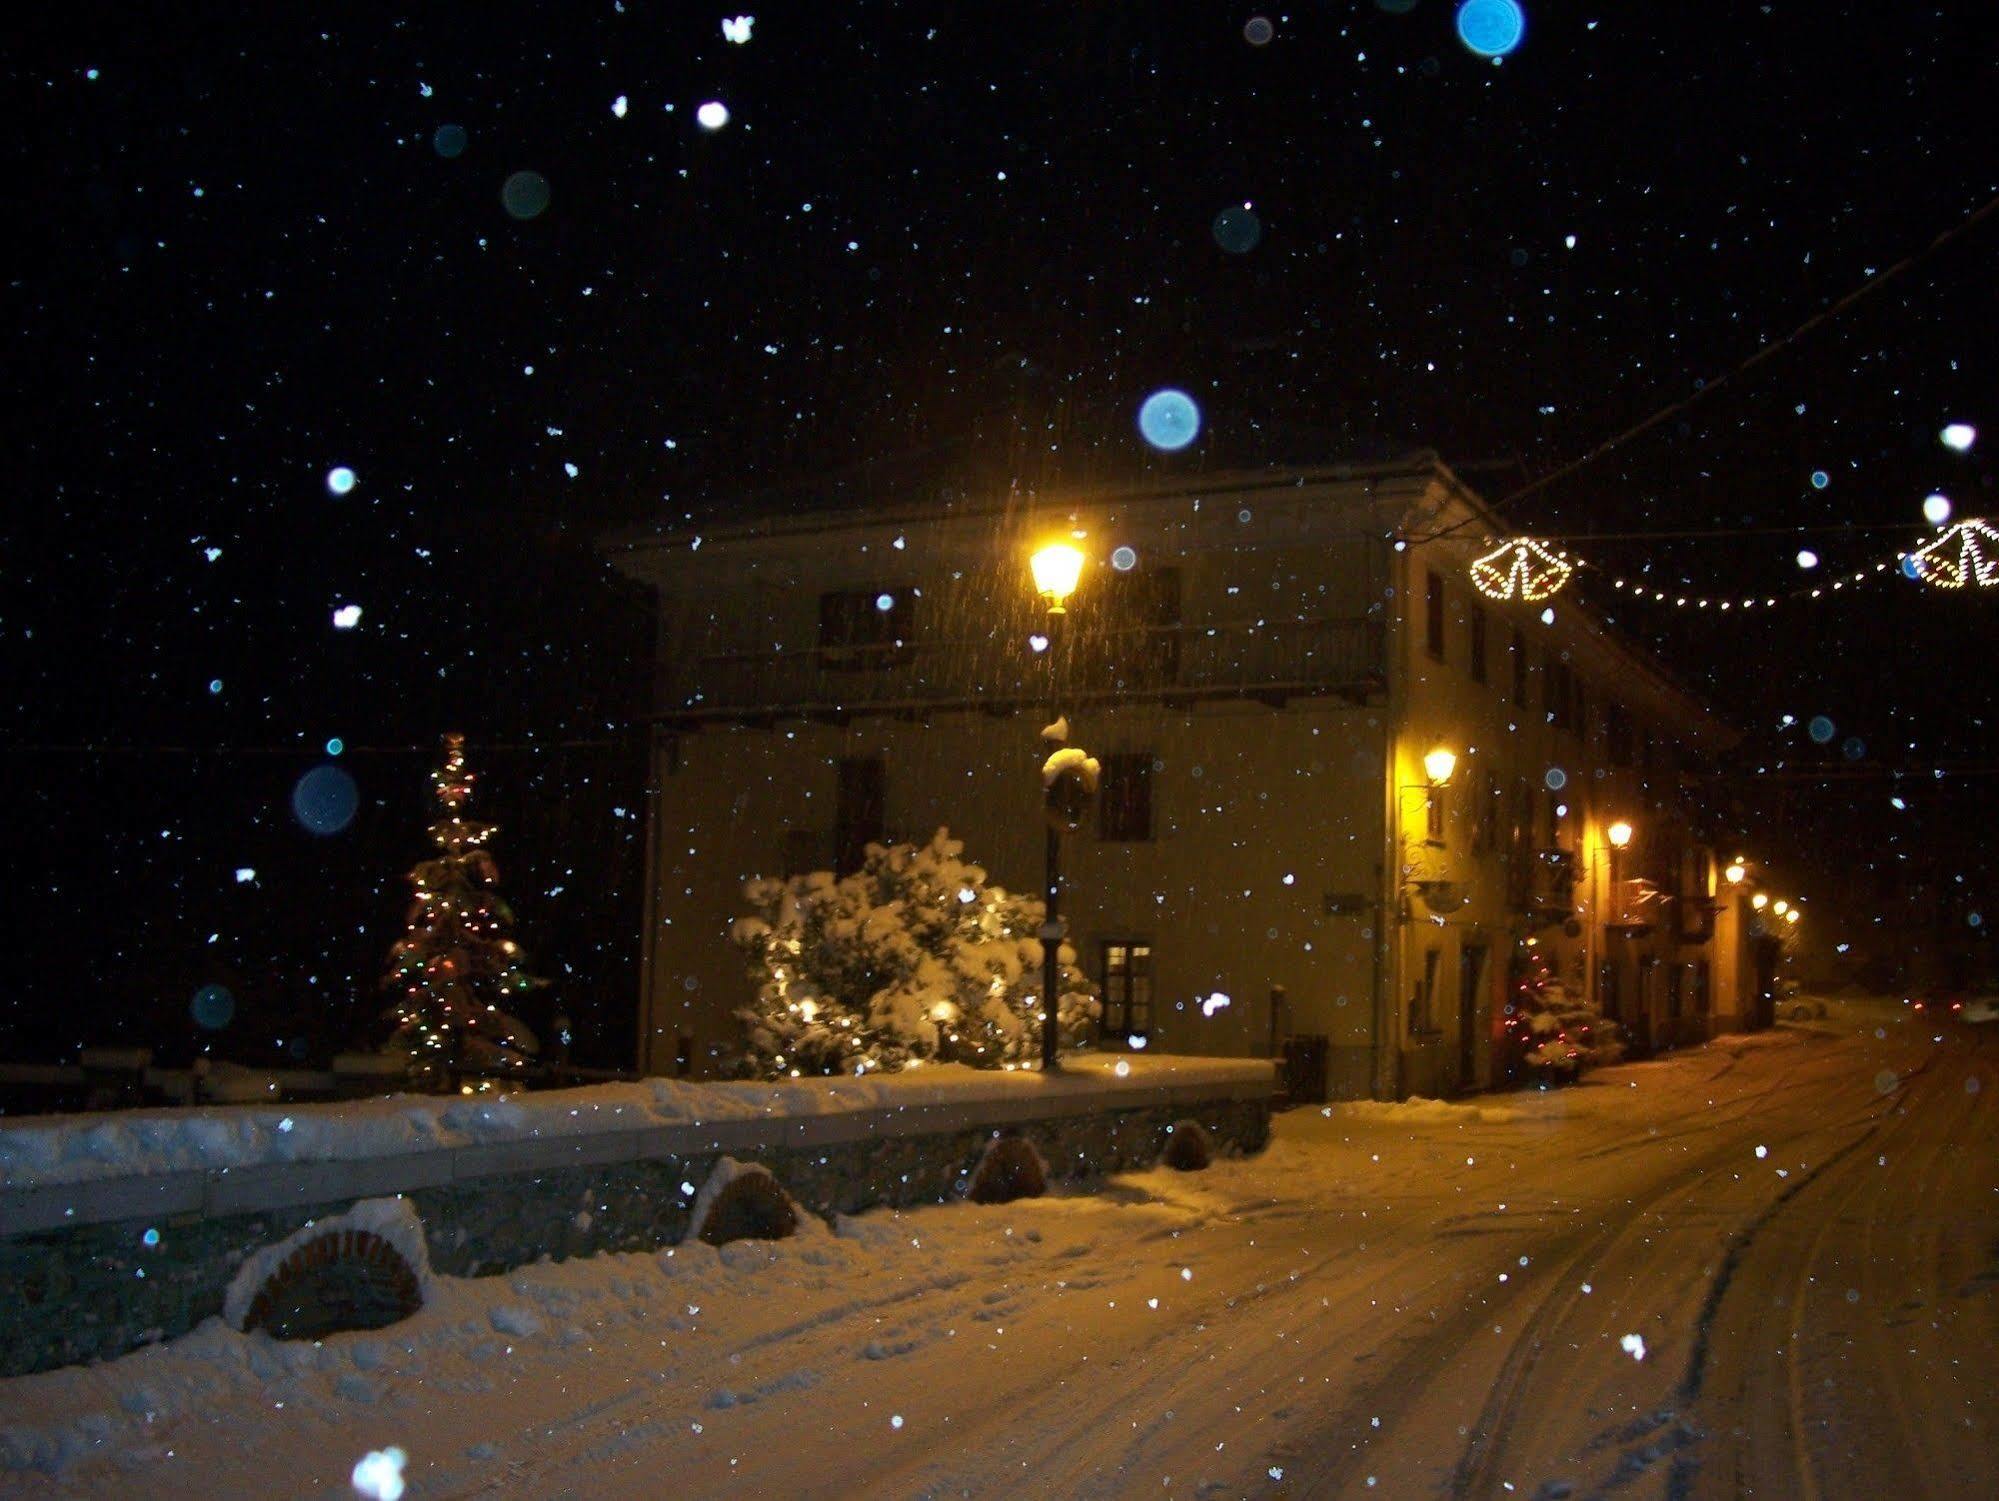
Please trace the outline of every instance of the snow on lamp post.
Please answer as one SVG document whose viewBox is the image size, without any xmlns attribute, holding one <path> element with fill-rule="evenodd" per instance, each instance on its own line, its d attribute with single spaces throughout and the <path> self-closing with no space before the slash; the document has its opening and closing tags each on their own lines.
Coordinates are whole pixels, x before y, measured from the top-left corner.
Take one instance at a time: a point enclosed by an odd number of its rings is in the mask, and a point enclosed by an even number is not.
<svg viewBox="0 0 1999 1501">
<path fill-rule="evenodd" d="M 1061 834 L 1066 812 L 1058 810 L 1058 793 L 1071 799 L 1082 786 L 1084 757 L 1072 766 L 1063 749 L 1068 737 L 1061 709 L 1060 646 L 1067 599 L 1077 587 L 1084 560 L 1082 553 L 1067 542 L 1053 542 L 1039 548 L 1029 560 L 1035 588 L 1047 603 L 1045 634 L 1049 676 L 1049 723 L 1042 736 L 1055 747 L 1043 766 L 1046 828 L 1045 835 L 1046 906 L 1040 935 L 1044 959 L 1042 1057 L 1044 1072 L 1058 1067 L 1060 980 L 1060 872 Z"/>
</svg>

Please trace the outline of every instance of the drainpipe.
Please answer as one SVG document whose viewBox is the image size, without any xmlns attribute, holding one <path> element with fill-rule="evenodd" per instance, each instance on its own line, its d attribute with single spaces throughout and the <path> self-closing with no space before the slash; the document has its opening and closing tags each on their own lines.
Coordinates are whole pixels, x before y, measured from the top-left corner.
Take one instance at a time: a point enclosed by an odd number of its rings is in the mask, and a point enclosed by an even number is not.
<svg viewBox="0 0 1999 1501">
<path fill-rule="evenodd" d="M 1389 580 L 1394 591 L 1383 629 L 1383 674 L 1388 700 L 1384 714 L 1382 857 L 1377 867 L 1372 976 L 1373 1065 L 1371 1090 L 1375 1099 L 1393 1100 L 1399 1091 L 1399 1036 L 1394 1003 L 1400 967 L 1400 846 L 1398 784 L 1402 720 L 1407 698 L 1406 665 L 1404 657 L 1404 613 L 1408 608 L 1409 553 L 1390 554 Z"/>
</svg>

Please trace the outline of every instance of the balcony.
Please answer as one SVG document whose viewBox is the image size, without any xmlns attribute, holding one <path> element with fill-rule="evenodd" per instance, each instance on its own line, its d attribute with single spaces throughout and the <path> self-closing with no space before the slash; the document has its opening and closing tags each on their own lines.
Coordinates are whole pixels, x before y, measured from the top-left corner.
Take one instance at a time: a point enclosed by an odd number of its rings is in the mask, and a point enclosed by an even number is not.
<svg viewBox="0 0 1999 1501">
<path fill-rule="evenodd" d="M 681 724 L 794 717 L 838 719 L 858 714 L 923 712 L 975 708 L 1001 712 L 1046 704 L 1049 692 L 1046 660 L 1002 635 L 973 639 L 702 656 L 671 670 L 658 719 Z M 1205 700 L 1252 698 L 1278 704 L 1295 697 L 1336 695 L 1364 703 L 1383 687 L 1383 627 L 1379 620 L 1349 619 L 1147 628 L 1084 634 L 1064 661 L 1064 701 L 1078 706 L 1110 702 L 1190 703 Z"/>
<path fill-rule="evenodd" d="M 1508 877 L 1508 906 L 1539 926 L 1567 922 L 1575 912 L 1574 889 L 1579 876 L 1574 852 L 1558 848 L 1522 848 L 1515 850 L 1509 862 Z"/>
</svg>

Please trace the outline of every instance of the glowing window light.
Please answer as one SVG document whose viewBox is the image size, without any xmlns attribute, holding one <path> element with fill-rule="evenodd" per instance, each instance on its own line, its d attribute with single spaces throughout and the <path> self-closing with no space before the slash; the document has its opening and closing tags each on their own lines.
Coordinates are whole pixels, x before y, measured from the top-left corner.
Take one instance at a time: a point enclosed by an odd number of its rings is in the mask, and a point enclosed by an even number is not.
<svg viewBox="0 0 1999 1501">
<path fill-rule="evenodd" d="M 1991 588 L 1999 585 L 1999 530 L 1980 519 L 1967 519 L 1950 526 L 1928 545 L 1911 553 L 1904 567 L 1918 579 L 1937 588 L 1958 589 L 1966 587 Z"/>
<path fill-rule="evenodd" d="M 1475 587 L 1487 597 L 1502 601 L 1517 598 L 1532 602 L 1548 599 L 1561 590 L 1573 574 L 1575 565 L 1566 557 L 1529 537 L 1515 538 L 1472 562 L 1469 572 Z"/>
</svg>

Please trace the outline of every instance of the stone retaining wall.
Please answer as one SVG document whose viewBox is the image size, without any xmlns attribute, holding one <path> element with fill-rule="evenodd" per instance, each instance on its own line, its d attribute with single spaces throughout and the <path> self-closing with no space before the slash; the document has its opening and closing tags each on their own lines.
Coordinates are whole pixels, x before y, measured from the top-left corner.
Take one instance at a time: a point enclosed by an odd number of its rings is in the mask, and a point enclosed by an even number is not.
<svg viewBox="0 0 1999 1501">
<path fill-rule="evenodd" d="M 1019 1134 L 1035 1144 L 1057 1179 L 1080 1180 L 1153 1164 L 1174 1121 L 1195 1119 L 1223 1151 L 1254 1152 L 1267 1141 L 1272 1081 L 1268 1065 L 1250 1064 L 1194 1083 L 1067 1089 L 1058 1097 L 1024 1097 L 1016 1091 L 943 1103 L 474 1145 L 347 1161 L 287 1163 L 13 1190 L 0 1200 L 0 1292 L 9 1302 L 0 1330 L 0 1376 L 108 1357 L 187 1331 L 223 1310 L 224 1293 L 237 1268 L 254 1253 L 366 1197 L 400 1193 L 415 1206 L 434 1271 L 459 1277 L 495 1274 L 538 1259 L 653 1249 L 687 1237 L 695 1194 L 723 1155 L 765 1166 L 801 1206 L 821 1216 L 944 1201 L 962 1195 L 982 1152 L 997 1134 Z"/>
</svg>

